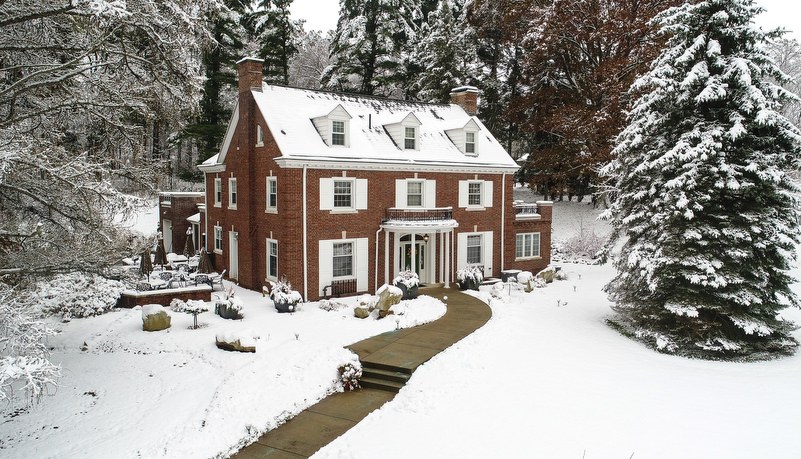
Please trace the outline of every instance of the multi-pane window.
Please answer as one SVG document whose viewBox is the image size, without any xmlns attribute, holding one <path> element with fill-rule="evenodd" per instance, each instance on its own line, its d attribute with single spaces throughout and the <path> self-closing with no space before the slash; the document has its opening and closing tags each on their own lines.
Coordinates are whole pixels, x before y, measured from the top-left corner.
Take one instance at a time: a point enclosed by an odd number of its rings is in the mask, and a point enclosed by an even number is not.
<svg viewBox="0 0 801 459">
<path fill-rule="evenodd" d="M 349 243 L 333 243 L 333 277 L 353 276 L 353 243 L 347 242 Z"/>
<path fill-rule="evenodd" d="M 407 206 L 412 207 L 422 207 L 423 201 L 423 182 L 407 182 Z"/>
<path fill-rule="evenodd" d="M 404 148 L 407 149 L 416 149 L 416 131 L 414 127 L 405 127 Z"/>
<path fill-rule="evenodd" d="M 215 201 L 215 205 L 219 206 L 221 204 L 222 198 L 222 187 L 221 182 L 223 181 L 219 178 L 215 178 L 214 183 L 215 195 L 214 196 Z"/>
<path fill-rule="evenodd" d="M 268 241 L 267 244 L 268 259 L 267 262 L 267 276 L 270 278 L 278 278 L 278 271 L 277 267 L 278 263 L 278 241 Z"/>
<path fill-rule="evenodd" d="M 475 145 L 475 133 L 473 132 L 466 132 L 465 135 L 465 152 L 467 153 L 471 153 L 471 154 L 476 152 Z"/>
<path fill-rule="evenodd" d="M 540 233 L 523 233 L 516 235 L 516 258 L 528 258 L 540 256 Z"/>
<path fill-rule="evenodd" d="M 222 227 L 216 226 L 214 228 L 214 249 L 217 253 L 222 251 Z"/>
<path fill-rule="evenodd" d="M 466 260 L 468 264 L 481 264 L 482 242 L 482 235 L 467 235 L 467 245 L 466 250 L 467 260 Z"/>
<path fill-rule="evenodd" d="M 237 205 L 237 187 L 236 178 L 229 178 L 229 206 L 234 207 Z"/>
<path fill-rule="evenodd" d="M 334 208 L 352 208 L 352 186 L 353 182 L 344 180 L 335 181 L 334 182 Z"/>
<path fill-rule="evenodd" d="M 336 145 L 345 146 L 345 121 L 332 121 L 332 145 Z"/>
<path fill-rule="evenodd" d="M 277 209 L 277 178 L 271 177 L 267 179 L 267 209 Z"/>
<path fill-rule="evenodd" d="M 482 206 L 481 194 L 483 182 L 470 182 L 468 185 L 468 205 L 473 206 Z"/>
</svg>

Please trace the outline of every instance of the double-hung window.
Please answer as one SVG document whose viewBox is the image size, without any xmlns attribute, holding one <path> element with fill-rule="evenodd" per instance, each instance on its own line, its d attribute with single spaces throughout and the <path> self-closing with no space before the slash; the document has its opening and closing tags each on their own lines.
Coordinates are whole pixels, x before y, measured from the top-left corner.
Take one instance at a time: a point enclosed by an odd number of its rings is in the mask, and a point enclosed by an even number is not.
<svg viewBox="0 0 801 459">
<path fill-rule="evenodd" d="M 345 121 L 338 121 L 334 120 L 332 123 L 332 132 L 331 143 L 332 145 L 343 146 L 345 145 Z"/>
<path fill-rule="evenodd" d="M 345 277 L 353 275 L 353 242 L 348 242 L 344 243 L 333 243 L 333 260 L 332 273 L 333 277 Z"/>
<path fill-rule="evenodd" d="M 214 178 L 214 205 L 218 207 L 221 206 L 222 198 L 222 178 Z"/>
<path fill-rule="evenodd" d="M 236 178 L 229 178 L 229 208 L 236 208 L 237 204 L 237 185 Z"/>
<path fill-rule="evenodd" d="M 476 154 L 475 132 L 465 132 L 465 153 L 470 154 Z"/>
<path fill-rule="evenodd" d="M 222 227 L 218 226 L 214 226 L 214 251 L 218 253 L 222 253 Z"/>
<path fill-rule="evenodd" d="M 482 206 L 482 194 L 483 182 L 468 182 L 468 206 Z"/>
<path fill-rule="evenodd" d="M 405 127 L 404 132 L 404 149 L 416 149 L 416 129 L 413 127 Z"/>
<path fill-rule="evenodd" d="M 423 207 L 423 182 L 419 181 L 408 181 L 407 184 L 407 195 L 406 193 L 408 207 Z"/>
<path fill-rule="evenodd" d="M 482 235 L 468 235 L 467 237 L 466 252 L 467 256 L 466 260 L 468 264 L 482 264 Z"/>
<path fill-rule="evenodd" d="M 266 193 L 267 191 L 266 199 L 267 203 L 266 204 L 267 210 L 271 211 L 275 211 L 277 208 L 277 179 L 274 177 L 268 177 L 266 183 Z"/>
<path fill-rule="evenodd" d="M 516 258 L 534 258 L 540 256 L 540 233 L 522 233 L 516 235 Z"/>
<path fill-rule="evenodd" d="M 267 277 L 273 279 L 278 279 L 278 242 L 274 240 L 267 240 Z"/>
<path fill-rule="evenodd" d="M 334 209 L 341 209 L 352 208 L 353 201 L 352 188 L 353 182 L 349 180 L 334 180 L 334 201 L 333 205 Z"/>
</svg>

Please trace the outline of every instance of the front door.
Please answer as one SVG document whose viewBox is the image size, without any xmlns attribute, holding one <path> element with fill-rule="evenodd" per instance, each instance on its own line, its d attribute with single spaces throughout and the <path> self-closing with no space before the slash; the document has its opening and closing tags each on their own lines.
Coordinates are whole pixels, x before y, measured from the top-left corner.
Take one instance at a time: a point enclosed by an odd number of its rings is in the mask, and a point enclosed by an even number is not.
<svg viewBox="0 0 801 459">
<path fill-rule="evenodd" d="M 229 234 L 229 272 L 228 277 L 232 279 L 238 279 L 238 233 L 231 231 Z"/>
<path fill-rule="evenodd" d="M 400 260 L 402 260 L 401 270 L 411 270 L 418 274 L 419 278 L 424 280 L 424 273 L 426 268 L 425 257 L 425 243 L 421 242 L 417 242 L 415 245 L 414 263 L 412 263 L 412 242 L 404 242 L 401 246 L 401 255 Z"/>
<path fill-rule="evenodd" d="M 172 229 L 171 220 L 163 220 L 163 238 L 165 249 L 168 253 L 170 252 L 174 252 L 172 245 Z"/>
</svg>

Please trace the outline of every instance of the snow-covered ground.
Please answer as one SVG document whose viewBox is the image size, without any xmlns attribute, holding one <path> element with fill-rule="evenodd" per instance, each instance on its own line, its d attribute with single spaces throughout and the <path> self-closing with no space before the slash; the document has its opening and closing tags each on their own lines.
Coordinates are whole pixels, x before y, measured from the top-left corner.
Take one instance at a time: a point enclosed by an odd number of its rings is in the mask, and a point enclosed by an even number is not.
<svg viewBox="0 0 801 459">
<path fill-rule="evenodd" d="M 699 361 L 658 354 L 614 332 L 603 323 L 611 311 L 601 287 L 614 275 L 610 266 L 560 263 L 568 278 L 529 293 L 514 291 L 508 301 L 491 300 L 487 289 L 478 294 L 492 305 L 493 316 L 489 323 L 419 368 L 399 396 L 314 456 L 320 458 L 458 457 L 627 458 L 795 458 L 801 448 L 798 415 L 801 410 L 801 355 L 769 362 L 743 364 Z M 333 389 L 337 365 L 350 357 L 341 346 L 396 327 L 394 321 L 358 321 L 348 309 L 326 313 L 311 303 L 295 314 L 278 314 L 260 293 L 238 290 L 246 305 L 244 321 L 226 321 L 209 312 L 199 315 L 200 329 L 191 330 L 192 316 L 174 312 L 170 332 L 142 332 L 140 311 L 125 310 L 61 325 L 63 332 L 52 340 L 54 361 L 63 364 L 62 385 L 55 395 L 17 416 L 3 418 L 0 427 L 0 457 L 213 457 L 272 427 Z M 586 224 L 602 235 L 609 228 L 593 221 L 599 211 L 584 203 L 554 203 L 554 240 L 560 242 Z M 214 334 L 230 328 L 250 327 L 260 338 L 255 355 L 222 352 L 214 346 Z M 407 316 L 429 321 L 443 312 L 439 303 L 423 300 L 410 303 Z M 801 313 L 794 310 L 785 315 L 801 322 Z"/>
</svg>

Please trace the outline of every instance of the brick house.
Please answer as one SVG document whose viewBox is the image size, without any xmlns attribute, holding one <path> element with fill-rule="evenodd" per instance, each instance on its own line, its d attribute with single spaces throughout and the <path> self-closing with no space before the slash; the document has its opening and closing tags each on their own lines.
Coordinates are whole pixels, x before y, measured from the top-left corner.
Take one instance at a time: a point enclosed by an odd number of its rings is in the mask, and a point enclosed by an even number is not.
<svg viewBox="0 0 801 459">
<path fill-rule="evenodd" d="M 468 265 L 481 265 L 486 277 L 497 277 L 506 269 L 537 271 L 550 264 L 551 202 L 523 205 L 513 203 L 513 174 L 519 167 L 475 115 L 478 90 L 468 87 L 454 89 L 451 104 L 429 104 L 275 86 L 263 84 L 259 59 L 246 58 L 239 62 L 239 98 L 219 153 L 199 166 L 205 177 L 207 250 L 215 255 L 215 267 L 244 287 L 257 290 L 284 275 L 308 302 L 330 293 L 332 285 L 349 288 L 349 293 L 372 292 L 408 267 L 417 271 L 423 283 L 453 283 L 457 270 Z"/>
</svg>

